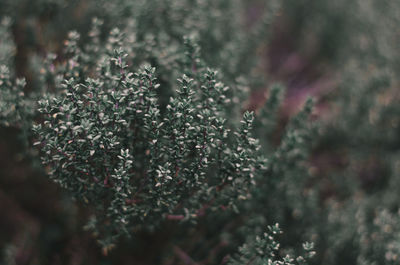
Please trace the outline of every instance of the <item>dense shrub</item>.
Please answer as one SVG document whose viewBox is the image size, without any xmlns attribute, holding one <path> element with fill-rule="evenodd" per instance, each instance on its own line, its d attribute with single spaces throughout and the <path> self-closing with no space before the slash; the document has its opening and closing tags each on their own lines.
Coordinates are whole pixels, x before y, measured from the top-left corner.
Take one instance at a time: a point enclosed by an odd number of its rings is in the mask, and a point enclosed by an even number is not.
<svg viewBox="0 0 400 265">
<path fill-rule="evenodd" d="M 0 127 L 1 134 L 18 141 L 18 158 L 52 180 L 66 197 L 45 197 L 58 207 L 37 210 L 59 215 L 58 230 L 46 222 L 34 239 L 38 246 L 29 252 L 21 236 L 1 236 L 2 262 L 6 264 L 56 264 L 52 242 L 65 240 L 70 232 L 74 236 L 64 248 L 62 264 L 137 264 L 397 264 L 400 256 L 398 220 L 399 127 L 398 60 L 393 39 L 399 5 L 392 1 L 376 2 L 282 1 L 280 9 L 275 2 L 221 0 L 115 1 L 82 1 L 42 0 L 30 5 L 30 0 L 0 2 Z M 314 100 L 309 99 L 288 118 L 281 114 L 285 99 L 285 85 L 271 83 L 265 76 L 266 42 L 272 33 L 295 32 L 297 49 L 310 57 L 316 65 L 328 61 L 340 87 L 319 95 L 315 109 Z M 267 91 L 254 107 L 250 104 L 259 88 Z M 79 243 L 85 245 L 84 251 L 70 255 Z M 6 173 L 0 184 L 8 183 L 13 175 Z M 348 14 L 352 9 L 360 11 L 353 17 Z M 311 37 L 304 36 L 304 32 L 313 32 Z M 93 249 L 91 239 L 99 243 Z"/>
</svg>

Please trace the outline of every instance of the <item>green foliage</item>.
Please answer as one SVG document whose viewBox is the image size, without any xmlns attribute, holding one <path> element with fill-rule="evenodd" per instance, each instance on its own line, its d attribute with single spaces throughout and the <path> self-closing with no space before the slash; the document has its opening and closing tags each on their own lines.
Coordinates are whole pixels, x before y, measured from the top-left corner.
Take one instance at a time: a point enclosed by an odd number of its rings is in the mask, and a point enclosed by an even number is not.
<svg viewBox="0 0 400 265">
<path fill-rule="evenodd" d="M 355 80 L 354 75 L 362 76 L 363 70 L 357 67 L 352 69 L 345 81 L 340 95 L 335 102 L 339 116 L 324 127 L 320 144 L 326 149 L 342 155 L 342 160 L 347 164 L 341 169 L 336 169 L 334 173 L 328 173 L 326 177 L 338 192 L 334 197 L 330 198 L 326 212 L 329 218 L 325 221 L 327 225 L 323 230 L 325 234 L 334 229 L 339 233 L 335 235 L 320 239 L 324 244 L 331 245 L 323 262 L 327 264 L 335 264 L 343 262 L 353 262 L 357 264 L 394 264 L 398 262 L 396 254 L 396 246 L 399 220 L 397 214 L 399 208 L 397 191 L 399 186 L 398 180 L 399 150 L 399 121 L 398 117 L 400 112 L 396 88 L 389 83 L 397 79 L 384 71 L 371 69 L 368 73 L 368 77 Z M 344 248 L 348 243 L 353 245 L 352 252 Z"/>
<path fill-rule="evenodd" d="M 171 97 L 164 111 L 158 106 L 160 101 L 157 91 L 166 89 L 158 83 L 156 69 L 145 65 L 134 73 L 129 71 L 135 68 L 126 63 L 134 60 L 118 45 L 126 42 L 117 29 L 113 30 L 105 48 L 101 50 L 94 33 L 90 43 L 83 50 L 77 45 L 79 36 L 76 32 L 70 34 L 65 53 L 69 55 L 67 63 L 56 68 L 55 73 L 65 78 L 61 85 L 63 89 L 60 95 L 49 94 L 38 103 L 44 122 L 34 127 L 38 140 L 35 144 L 41 146 L 42 160 L 53 180 L 95 209 L 90 226 L 108 248 L 116 238 L 123 234 L 128 235 L 141 228 L 154 229 L 164 220 L 195 220 L 210 211 L 217 211 L 221 208 L 238 210 L 237 205 L 240 201 L 251 199 L 257 181 L 263 182 L 264 174 L 278 176 L 295 166 L 288 162 L 300 159 L 294 153 L 302 153 L 300 147 L 304 135 L 298 128 L 290 129 L 282 141 L 281 147 L 273 154 L 270 163 L 261 155 L 258 140 L 252 137 L 254 113 L 244 112 L 242 121 L 231 114 L 240 112 L 241 105 L 233 105 L 226 94 L 239 86 L 228 87 L 218 80 L 216 71 L 200 66 L 204 65 L 198 48 L 186 40 L 180 58 L 187 58 L 188 51 L 196 51 L 196 59 L 188 58 L 191 66 L 194 62 L 198 65 L 195 69 L 186 63 L 181 66 L 186 73 L 177 82 L 176 96 Z M 290 124 L 295 127 L 302 125 L 310 109 L 308 104 L 304 112 Z M 87 59 L 94 50 L 99 54 L 94 58 L 102 58 L 98 64 Z M 262 126 L 272 126 L 261 122 Z M 226 123 L 228 117 L 231 123 Z"/>
<path fill-rule="evenodd" d="M 15 47 L 10 34 L 10 18 L 5 18 L 1 21 L 0 28 L 0 33 L 2 37 L 0 44 L 0 62 L 5 63 L 0 66 L 0 125 L 6 127 L 12 127 L 20 130 L 20 139 L 26 149 L 30 145 L 28 140 L 31 135 L 31 130 L 35 109 L 34 97 L 25 95 L 24 89 L 26 85 L 26 82 L 24 78 L 16 78 L 13 66 L 13 58 L 15 51 Z"/>
<path fill-rule="evenodd" d="M 238 0 L 82 1 L 41 0 L 30 5 L 26 0 L 0 2 L 2 21 L 0 25 L 0 129 L 17 132 L 25 153 L 41 158 L 42 171 L 78 202 L 85 227 L 103 248 L 103 255 L 111 250 L 141 252 L 141 245 L 153 245 L 143 264 L 287 264 L 397 264 L 399 259 L 399 123 L 398 65 L 393 34 L 396 28 L 398 4 L 387 0 L 381 5 L 376 1 L 283 1 L 278 23 L 292 17 L 294 37 L 299 39 L 298 47 L 335 65 L 341 80 L 339 88 L 317 100 L 308 99 L 300 111 L 286 120 L 281 114 L 286 89 L 281 85 L 270 85 L 263 76 L 263 45 L 272 31 L 270 25 L 277 11 L 274 0 L 266 2 L 259 17 L 250 24 L 244 19 L 248 4 Z M 246 110 L 245 103 L 251 96 L 251 90 L 270 87 L 264 106 L 252 112 Z M 1 244 L 5 258 L 10 263 L 19 250 L 14 242 Z M 269 227 L 266 234 L 261 231 L 270 223 L 279 223 L 286 231 L 282 235 L 278 225 Z M 325 104 L 330 111 L 313 112 L 315 101 L 318 108 Z M 298 251 L 301 242 L 315 242 L 316 254 L 312 243 L 302 244 L 306 253 Z M 309 39 L 302 34 L 312 32 Z"/>
<path fill-rule="evenodd" d="M 293 265 L 297 264 L 302 265 L 308 264 L 307 260 L 313 257 L 316 254 L 313 250 L 314 247 L 312 243 L 307 242 L 303 244 L 303 247 L 306 252 L 304 256 L 292 257 L 288 254 L 281 258 L 279 254 L 280 244 L 276 241 L 275 237 L 283 232 L 280 229 L 278 223 L 273 226 L 268 226 L 268 232 L 264 233 L 262 237 L 258 236 L 250 241 L 239 248 L 239 253 L 237 259 L 231 259 L 229 263 L 231 265 L 251 264 L 258 265 Z"/>
<path fill-rule="evenodd" d="M 30 131 L 33 127 L 35 141 L 45 170 L 52 180 L 68 191 L 77 200 L 84 203 L 91 215 L 85 228 L 93 233 L 105 253 L 119 244 L 121 236 L 132 237 L 132 241 L 140 243 L 137 233 L 161 233 L 162 227 L 171 222 L 187 233 L 196 225 L 218 218 L 221 225 L 237 219 L 234 231 L 224 227 L 222 233 L 204 237 L 210 246 L 222 239 L 221 235 L 229 234 L 233 239 L 230 249 L 236 248 L 242 242 L 244 230 L 253 232 L 271 222 L 285 222 L 283 210 L 276 204 L 276 215 L 266 211 L 262 205 L 275 205 L 270 198 L 288 196 L 282 183 L 292 173 L 303 167 L 300 162 L 306 154 L 305 138 L 312 131 L 308 120 L 310 104 L 292 121 L 277 148 L 265 138 L 275 130 L 279 105 L 282 99 L 280 87 L 274 88 L 261 115 L 246 111 L 240 103 L 249 97 L 249 86 L 259 86 L 261 81 L 254 70 L 259 62 L 254 51 L 265 36 L 275 8 L 270 8 L 257 25 L 246 33 L 244 22 L 239 19 L 231 20 L 235 14 L 240 15 L 242 5 L 237 1 L 188 1 L 163 3 L 153 12 L 149 12 L 156 3 L 152 1 L 139 1 L 132 3 L 121 1 L 121 8 L 110 8 L 101 19 L 95 18 L 88 33 L 82 35 L 77 31 L 69 32 L 63 51 L 57 55 L 49 52 L 43 61 L 37 56 L 30 59 L 34 75 L 33 84 L 41 89 L 23 97 L 24 82 L 18 81 L 4 70 L 4 85 L 2 101 L 4 124 L 22 128 L 25 142 L 31 141 Z M 126 12 L 118 23 L 110 23 L 124 8 Z M 210 264 L 219 261 L 228 249 L 222 249 Z M 184 245 L 187 239 L 177 236 L 170 239 Z M 162 256 L 168 256 L 168 248 L 159 250 Z M 200 259 L 209 255 L 193 253 L 194 257 Z M 287 249 L 297 248 L 296 244 L 287 244 Z M 257 247 L 259 252 L 264 244 L 260 240 Z M 222 11 L 233 15 L 221 17 Z M 103 34 L 108 28 L 112 28 L 109 34 Z M 17 112 L 12 108 L 19 103 Z M 258 136 L 264 142 L 260 146 Z M 268 195 L 265 190 L 275 191 Z M 122 25 L 121 29 L 112 27 Z"/>
<path fill-rule="evenodd" d="M 347 64 L 349 60 L 353 60 L 357 57 L 356 61 L 363 60 L 374 60 L 380 65 L 384 65 L 390 63 L 397 68 L 399 66 L 396 51 L 397 44 L 393 32 L 397 32 L 399 6 L 396 0 L 370 0 L 366 1 L 360 0 L 351 1 L 339 0 L 335 1 L 323 0 L 319 1 L 305 0 L 284 0 L 282 3 L 283 15 L 282 22 L 288 23 L 288 30 L 287 34 L 289 38 L 297 39 L 296 48 L 304 55 L 313 57 L 314 60 L 321 60 L 333 65 L 339 71 L 343 71 L 342 67 Z"/>
<path fill-rule="evenodd" d="M 0 25 L 0 33 L 2 37 L 0 44 L 1 44 L 0 55 L 0 60 L 3 64 L 11 66 L 12 64 L 12 60 L 15 53 L 15 46 L 10 33 L 11 18 L 10 17 L 6 17 L 1 20 Z"/>
</svg>

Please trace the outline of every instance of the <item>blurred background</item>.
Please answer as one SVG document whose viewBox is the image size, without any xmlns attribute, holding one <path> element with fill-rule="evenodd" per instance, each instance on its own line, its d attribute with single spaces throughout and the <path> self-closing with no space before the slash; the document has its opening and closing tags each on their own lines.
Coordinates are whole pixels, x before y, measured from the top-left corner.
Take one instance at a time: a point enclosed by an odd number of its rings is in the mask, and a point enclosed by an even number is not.
<svg viewBox="0 0 400 265">
<path fill-rule="evenodd" d="M 255 111 L 265 102 L 270 83 L 279 82 L 287 87 L 284 103 L 279 112 L 279 122 L 282 126 L 297 112 L 308 96 L 317 98 L 313 117 L 320 125 L 319 136 L 307 161 L 309 177 L 308 188 L 318 192 L 318 213 L 323 215 L 305 223 L 301 230 L 316 234 L 317 251 L 316 264 L 400 264 L 400 224 L 398 220 L 400 177 L 399 149 L 400 145 L 400 94 L 398 86 L 400 23 L 400 2 L 395 0 L 283 0 L 267 31 L 269 40 L 257 43 L 258 62 L 256 72 L 267 81 L 261 85 L 255 84 L 247 102 L 242 103 Z M 146 234 L 138 234 L 136 242 L 125 242 L 106 257 L 90 234 L 83 230 L 89 214 L 86 209 L 74 201 L 44 175 L 38 161 L 34 161 L 18 129 L 1 126 L 0 134 L 0 264 L 38 264 L 160 264 L 148 257 L 158 255 L 168 239 Z M 0 63 L 6 63 L 4 54 L 12 54 L 13 73 L 27 79 L 26 94 L 39 90 L 35 62 L 40 58 L 44 58 L 51 52 L 62 56 L 62 50 L 69 31 L 76 30 L 84 37 L 90 29 L 93 17 L 103 20 L 102 34 L 106 35 L 113 27 L 123 26 L 130 13 L 130 1 L 54 0 L 0 0 L 0 21 L 11 30 L 0 34 Z M 258 22 L 269 7 L 269 1 L 253 0 L 243 3 L 237 16 L 229 19 L 245 21 L 244 26 L 250 29 Z M 165 264 L 198 264 L 170 259 Z M 175 249 L 174 255 L 185 255 Z M 180 0 L 168 1 L 179 5 Z M 224 17 L 223 6 L 219 16 Z"/>
</svg>

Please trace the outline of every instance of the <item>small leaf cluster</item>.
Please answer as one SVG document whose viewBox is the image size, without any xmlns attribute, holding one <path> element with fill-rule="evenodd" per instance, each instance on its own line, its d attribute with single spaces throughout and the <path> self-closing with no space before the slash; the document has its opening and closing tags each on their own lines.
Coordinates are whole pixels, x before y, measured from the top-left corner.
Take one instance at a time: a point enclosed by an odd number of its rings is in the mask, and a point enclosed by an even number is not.
<svg viewBox="0 0 400 265">
<path fill-rule="evenodd" d="M 239 248 L 239 252 L 236 257 L 231 259 L 229 262 L 230 265 L 251 264 L 258 265 L 296 265 L 294 264 L 303 265 L 308 264 L 307 261 L 315 255 L 314 247 L 312 243 L 305 242 L 303 246 L 305 253 L 304 258 L 303 256 L 293 257 L 289 255 L 285 255 L 284 257 L 280 257 L 280 244 L 276 241 L 276 237 L 282 232 L 278 224 L 272 226 L 268 226 L 268 230 L 261 236 L 256 236 L 256 238 L 251 240 L 247 243 L 243 245 Z"/>
</svg>

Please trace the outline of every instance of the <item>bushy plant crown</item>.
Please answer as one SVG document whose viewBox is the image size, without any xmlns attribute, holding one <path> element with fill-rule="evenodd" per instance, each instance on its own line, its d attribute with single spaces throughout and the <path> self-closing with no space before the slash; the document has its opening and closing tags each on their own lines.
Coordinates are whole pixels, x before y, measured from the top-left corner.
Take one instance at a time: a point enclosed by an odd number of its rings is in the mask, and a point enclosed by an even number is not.
<svg viewBox="0 0 400 265">
<path fill-rule="evenodd" d="M 24 96 L 25 82 L 14 77 L 6 67 L 2 67 L 1 122 L 8 126 L 21 127 L 27 143 L 33 138 L 46 172 L 52 180 L 68 191 L 74 198 L 88 206 L 91 216 L 86 226 L 98 239 L 105 253 L 116 245 L 121 236 L 130 237 L 141 231 L 156 231 L 167 222 L 174 222 L 186 229 L 200 221 L 216 219 L 222 224 L 236 219 L 235 232 L 228 232 L 229 228 L 209 238 L 210 243 L 221 238 L 224 233 L 231 234 L 235 241 L 233 247 L 249 235 L 255 237 L 267 223 L 278 221 L 284 223 L 286 212 L 300 212 L 303 216 L 307 210 L 300 200 L 308 196 L 303 194 L 304 158 L 307 154 L 315 127 L 308 120 L 312 110 L 312 100 L 308 101 L 298 115 L 292 119 L 283 131 L 281 140 L 274 144 L 269 138 L 276 130 L 277 116 L 284 89 L 278 85 L 272 86 L 265 107 L 256 113 L 247 111 L 242 104 L 249 96 L 249 86 L 258 85 L 261 79 L 243 77 L 253 76 L 257 58 L 246 54 L 256 47 L 270 19 L 268 13 L 252 34 L 251 41 L 247 42 L 242 31 L 238 36 L 228 29 L 224 40 L 218 37 L 218 32 L 224 32 L 218 14 L 211 13 L 210 21 L 216 21 L 215 32 L 209 32 L 210 26 L 201 24 L 191 32 L 175 20 L 187 12 L 186 5 L 166 9 L 170 17 L 144 16 L 150 6 L 142 2 L 133 21 L 128 19 L 125 27 L 113 29 L 102 37 L 103 21 L 94 18 L 90 32 L 83 39 L 78 31 L 70 31 L 63 52 L 57 56 L 51 53 L 35 66 L 39 69 L 36 82 L 46 93 L 34 93 Z M 247 244 L 241 249 L 238 257 L 231 260 L 232 264 L 255 261 L 259 264 L 294 264 L 294 255 L 285 256 L 286 249 L 278 249 L 278 243 L 267 233 L 261 238 L 256 238 L 255 244 Z M 184 17 L 187 26 L 195 23 L 205 13 L 205 1 L 196 1 L 203 13 Z M 297 264 L 305 264 L 308 255 L 296 259 Z M 278 235 L 278 226 L 273 226 L 270 232 Z M 227 4 L 219 7 L 224 10 L 235 7 Z M 304 237 L 300 236 L 295 241 L 304 241 Z M 307 244 L 306 248 L 311 252 L 312 246 Z M 287 181 L 295 176 L 297 181 Z M 164 27 L 167 21 L 172 26 Z"/>
</svg>

